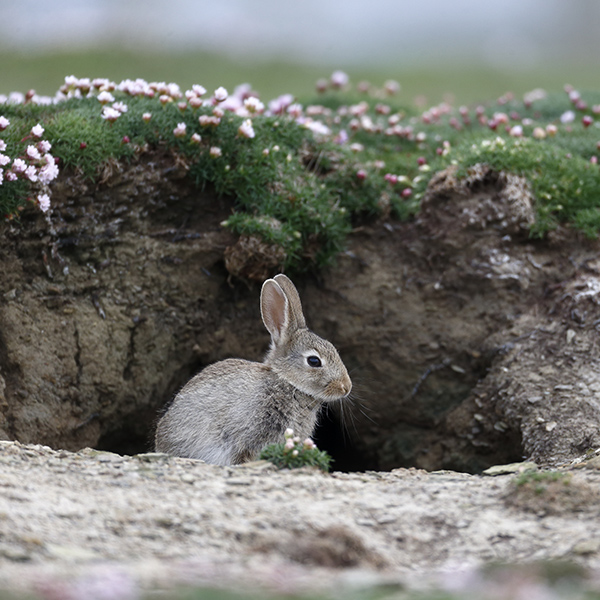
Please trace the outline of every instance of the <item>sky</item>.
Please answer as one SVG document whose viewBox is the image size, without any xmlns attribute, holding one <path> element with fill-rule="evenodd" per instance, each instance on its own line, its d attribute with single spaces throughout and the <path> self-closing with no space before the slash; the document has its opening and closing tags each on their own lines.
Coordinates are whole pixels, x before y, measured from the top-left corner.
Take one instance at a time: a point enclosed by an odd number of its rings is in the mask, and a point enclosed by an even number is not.
<svg viewBox="0 0 600 600">
<path fill-rule="evenodd" d="M 149 49 L 161 51 L 199 49 L 226 54 L 240 60 L 283 58 L 305 63 L 331 63 L 364 66 L 400 62 L 408 66 L 449 62 L 488 64 L 496 68 L 525 69 L 560 62 L 595 60 L 600 54 L 600 1 L 589 0 L 305 0 L 301 2 L 285 0 L 54 0 L 48 3 L 36 0 L 0 0 L 0 48 L 27 52 L 118 45 L 143 51 Z"/>
</svg>

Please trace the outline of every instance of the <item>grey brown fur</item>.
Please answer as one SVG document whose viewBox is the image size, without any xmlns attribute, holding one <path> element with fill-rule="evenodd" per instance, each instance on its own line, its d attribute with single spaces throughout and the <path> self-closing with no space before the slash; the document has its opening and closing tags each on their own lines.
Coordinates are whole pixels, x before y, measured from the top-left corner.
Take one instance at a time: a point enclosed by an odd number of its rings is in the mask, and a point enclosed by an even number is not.
<svg viewBox="0 0 600 600">
<path fill-rule="evenodd" d="M 348 373 L 333 345 L 307 329 L 298 293 L 292 282 L 283 274 L 264 282 L 261 293 L 261 312 L 264 323 L 271 335 L 271 345 L 263 363 L 234 359 L 224 360 L 207 367 L 184 386 L 157 425 L 155 450 L 179 456 L 194 458 L 221 465 L 238 464 L 255 458 L 266 444 L 283 441 L 283 432 L 289 427 L 303 439 L 312 435 L 316 422 L 318 410 L 322 403 L 341 399 L 349 394 L 352 386 Z M 319 358 L 321 366 L 310 366 L 309 359 Z"/>
</svg>

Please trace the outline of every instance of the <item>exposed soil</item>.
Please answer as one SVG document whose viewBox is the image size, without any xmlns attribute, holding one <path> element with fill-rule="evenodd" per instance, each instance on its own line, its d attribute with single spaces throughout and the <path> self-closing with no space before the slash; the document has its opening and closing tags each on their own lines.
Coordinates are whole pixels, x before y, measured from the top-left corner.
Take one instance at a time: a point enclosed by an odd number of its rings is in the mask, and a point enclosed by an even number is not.
<svg viewBox="0 0 600 600">
<path fill-rule="evenodd" d="M 337 346 L 356 383 L 353 401 L 325 414 L 316 441 L 335 456 L 337 469 L 446 468 L 476 473 L 491 465 L 529 458 L 546 465 L 565 461 L 600 445 L 600 387 L 598 338 L 600 279 L 599 244 L 567 229 L 556 230 L 545 240 L 531 240 L 527 232 L 534 216 L 529 190 L 522 179 L 478 168 L 466 181 L 457 182 L 451 169 L 434 177 L 417 220 L 405 224 L 388 219 L 358 225 L 333 268 L 296 279 L 310 326 Z M 151 154 L 128 165 L 110 164 L 97 184 L 72 173 L 58 182 L 50 224 L 34 208 L 24 211 L 20 222 L 0 225 L 0 434 L 3 438 L 73 450 L 88 446 L 128 453 L 151 450 L 152 429 L 159 410 L 191 375 L 207 364 L 231 356 L 260 360 L 269 340 L 259 318 L 259 285 L 230 276 L 225 263 L 249 261 L 248 274 L 269 272 L 269 248 L 243 253 L 253 244 L 247 240 L 241 245 L 220 224 L 232 211 L 233 201 L 193 187 L 178 156 Z"/>
<path fill-rule="evenodd" d="M 335 588 L 347 570 L 419 579 L 418 573 L 459 563 L 568 557 L 598 567 L 597 471 L 578 471 L 567 488 L 551 482 L 540 497 L 535 486 L 515 487 L 510 475 L 496 479 L 473 476 L 491 465 L 530 459 L 544 466 L 564 464 L 600 446 L 600 373 L 598 340 L 600 285 L 599 243 L 560 228 L 544 240 L 529 239 L 534 203 L 523 180 L 481 168 L 461 183 L 450 169 L 434 178 L 418 218 L 404 224 L 388 218 L 358 223 L 336 265 L 322 272 L 295 277 L 310 326 L 337 346 L 356 384 L 353 399 L 324 414 L 315 439 L 335 457 L 335 474 L 277 473 L 264 466 L 221 468 L 165 457 L 134 458 L 79 449 L 90 447 L 129 455 L 150 450 L 156 415 L 184 382 L 205 365 L 230 356 L 261 360 L 269 339 L 259 318 L 259 283 L 233 277 L 228 269 L 261 280 L 281 259 L 280 250 L 237 238 L 221 227 L 235 201 L 194 188 L 177 156 L 153 154 L 127 165 L 109 164 L 98 184 L 71 173 L 57 183 L 50 222 L 32 208 L 23 212 L 19 223 L 0 224 L 0 438 L 49 447 L 1 443 L 0 573 L 11 586 L 32 581 L 32 573 L 71 573 L 72 565 L 118 561 L 140 581 L 216 579 L 293 583 L 292 588 Z M 410 468 L 464 471 L 431 474 Z"/>
<path fill-rule="evenodd" d="M 453 590 L 463 586 L 463 597 L 566 597 L 553 594 L 530 596 L 524 581 L 518 585 L 521 595 L 507 589 L 501 594 L 477 591 L 472 571 L 488 563 L 548 561 L 555 579 L 565 573 L 558 560 L 600 571 L 600 524 L 598 502 L 600 474 L 593 460 L 563 473 L 558 493 L 551 481 L 543 491 L 530 495 L 524 484 L 515 489 L 515 474 L 490 477 L 453 472 L 430 473 L 410 468 L 385 472 L 324 474 L 310 469 L 276 471 L 270 463 L 251 463 L 233 468 L 153 454 L 129 457 L 87 449 L 76 453 L 0 441 L 0 515 L 0 589 L 34 593 L 44 599 L 135 600 L 145 590 L 162 591 L 167 598 L 176 597 L 173 589 L 182 584 L 232 588 L 248 592 L 264 589 L 282 594 L 327 593 L 334 597 L 359 597 L 357 590 L 379 586 L 389 594 L 395 589 L 441 585 Z M 566 496 L 569 510 L 556 510 Z M 530 581 L 535 568 L 529 567 Z"/>
</svg>

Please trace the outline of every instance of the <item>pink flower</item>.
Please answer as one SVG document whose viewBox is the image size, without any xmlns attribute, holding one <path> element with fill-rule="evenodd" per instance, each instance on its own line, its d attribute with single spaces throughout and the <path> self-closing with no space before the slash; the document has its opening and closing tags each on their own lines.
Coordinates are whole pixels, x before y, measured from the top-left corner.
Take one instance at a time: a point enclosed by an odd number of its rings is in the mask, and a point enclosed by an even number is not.
<svg viewBox="0 0 600 600">
<path fill-rule="evenodd" d="M 202 86 L 197 84 L 193 84 L 195 85 L 192 85 L 192 91 L 195 95 L 200 96 L 204 95 L 206 93 L 206 89 Z"/>
<path fill-rule="evenodd" d="M 9 172 L 6 172 L 5 177 L 7 181 L 16 181 L 17 179 L 17 174 L 11 171 L 7 171 Z"/>
<path fill-rule="evenodd" d="M 341 70 L 337 70 L 332 73 L 331 78 L 331 83 L 333 87 L 339 89 L 346 86 L 349 82 L 349 78 L 347 74 Z"/>
<path fill-rule="evenodd" d="M 202 138 L 201 137 L 198 133 L 193 133 L 190 139 L 190 141 L 195 144 L 200 144 Z"/>
<path fill-rule="evenodd" d="M 49 194 L 40 194 L 37 198 L 38 205 L 42 212 L 46 212 L 49 210 L 50 206 L 50 199 L 48 195 Z"/>
<path fill-rule="evenodd" d="M 109 91 L 105 90 L 98 94 L 97 99 L 100 103 L 104 105 L 107 104 L 114 102 L 115 100 L 114 96 L 109 92 Z"/>
<path fill-rule="evenodd" d="M 4 140 L 0 139 L 0 152 L 2 152 L 6 150 L 7 146 Z"/>
<path fill-rule="evenodd" d="M 223 87 L 220 87 L 215 90 L 214 95 L 214 99 L 218 102 L 222 102 L 226 100 L 228 96 L 228 94 L 227 90 Z"/>
<path fill-rule="evenodd" d="M 584 115 L 582 118 L 582 123 L 585 128 L 586 128 L 593 124 L 594 120 L 590 115 Z"/>
<path fill-rule="evenodd" d="M 575 114 L 573 111 L 569 110 L 563 113 L 560 118 L 561 122 L 564 124 L 570 123 L 574 121 L 575 119 Z"/>
<path fill-rule="evenodd" d="M 152 117 L 152 114 L 148 112 L 144 112 L 146 113 L 143 113 L 142 118 L 146 123 L 150 121 Z"/>
<path fill-rule="evenodd" d="M 194 109 L 200 108 L 204 103 L 204 102 L 201 97 L 196 96 L 194 96 L 189 99 L 189 105 Z"/>
<path fill-rule="evenodd" d="M 53 162 L 44 166 L 39 170 L 38 177 L 40 182 L 46 184 L 52 181 L 58 176 L 59 170 L 56 164 Z"/>
<path fill-rule="evenodd" d="M 6 118 L 4 116 L 0 116 L 0 131 L 2 131 L 7 128 L 10 124 L 10 121 Z"/>
<path fill-rule="evenodd" d="M 45 153 L 49 152 L 52 146 L 51 143 L 45 140 L 43 140 L 38 143 L 37 147 L 39 151 L 40 152 L 45 154 Z"/>
<path fill-rule="evenodd" d="M 19 158 L 17 158 L 13 160 L 12 168 L 13 172 L 18 174 L 23 173 L 24 173 L 27 167 L 26 162 Z"/>
<path fill-rule="evenodd" d="M 40 160 L 41 156 L 38 150 L 35 146 L 31 145 L 28 145 L 26 149 L 26 156 L 31 160 Z"/>
<path fill-rule="evenodd" d="M 129 110 L 126 104 L 122 102 L 115 102 L 112 104 L 112 108 L 120 112 L 121 113 L 125 113 Z"/>
<path fill-rule="evenodd" d="M 254 114 L 261 114 L 264 110 L 265 106 L 259 99 L 253 96 L 250 96 L 244 100 L 244 106 L 249 113 Z"/>
<path fill-rule="evenodd" d="M 239 126 L 238 131 L 239 135 L 246 138 L 255 138 L 255 132 L 252 125 L 252 121 L 249 119 L 247 119 Z"/>
<path fill-rule="evenodd" d="M 523 135 L 523 127 L 520 125 L 516 125 L 511 128 L 510 127 L 509 135 L 513 137 L 522 137 Z"/>
<path fill-rule="evenodd" d="M 31 165 L 26 168 L 26 169 L 24 173 L 24 177 L 30 181 L 32 182 L 36 182 L 38 181 L 37 170 L 35 166 Z"/>
<path fill-rule="evenodd" d="M 10 162 L 10 157 L 6 155 L 2 154 L 0 154 L 0 167 L 3 167 L 9 164 Z"/>
<path fill-rule="evenodd" d="M 548 124 L 546 127 L 546 131 L 549 136 L 555 136 L 558 130 L 556 126 L 552 124 Z"/>
<path fill-rule="evenodd" d="M 102 112 L 102 118 L 110 122 L 110 123 L 114 123 L 118 119 L 121 114 L 122 113 L 113 108 L 105 106 Z"/>
<path fill-rule="evenodd" d="M 44 128 L 38 123 L 38 124 L 31 128 L 31 135 L 38 138 L 42 136 L 44 132 Z"/>
<path fill-rule="evenodd" d="M 393 80 L 389 80 L 384 83 L 384 88 L 387 94 L 389 95 L 393 95 L 397 94 L 400 90 L 401 88 L 400 84 L 397 81 Z"/>
<path fill-rule="evenodd" d="M 177 126 L 173 131 L 174 136 L 177 138 L 185 137 L 186 133 L 187 125 L 183 122 L 177 124 Z"/>
<path fill-rule="evenodd" d="M 215 146 L 214 146 L 210 148 L 209 153 L 212 158 L 218 158 L 222 156 L 222 152 L 220 148 Z"/>
</svg>

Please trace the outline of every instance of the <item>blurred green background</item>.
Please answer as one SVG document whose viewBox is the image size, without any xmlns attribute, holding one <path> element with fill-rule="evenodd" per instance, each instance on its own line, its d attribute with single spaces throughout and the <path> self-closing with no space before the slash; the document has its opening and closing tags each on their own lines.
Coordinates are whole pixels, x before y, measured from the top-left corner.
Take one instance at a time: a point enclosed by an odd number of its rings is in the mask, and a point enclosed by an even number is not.
<svg viewBox="0 0 600 600">
<path fill-rule="evenodd" d="M 600 54 L 600 3 L 595 0 L 452 0 L 369 0 L 303 0 L 302 4 L 282 0 L 56 0 L 47 4 L 35 0 L 0 0 L 0 94 L 35 89 L 39 94 L 53 95 L 67 75 L 82 77 L 107 77 L 117 81 L 126 78 L 176 82 L 184 89 L 197 82 L 211 91 L 222 84 L 230 90 L 238 84 L 249 82 L 265 101 L 286 92 L 302 98 L 311 97 L 316 79 L 329 76 L 334 69 L 346 70 L 354 84 L 363 79 L 377 85 L 394 78 L 402 85 L 401 101 L 412 102 L 417 97 L 431 105 L 446 99 L 462 104 L 491 99 L 512 90 L 517 96 L 538 86 L 554 92 L 568 83 L 581 90 L 600 88 L 598 61 Z"/>
<path fill-rule="evenodd" d="M 309 97 L 315 89 L 315 83 L 319 78 L 328 77 L 339 65 L 297 64 L 291 61 L 257 61 L 248 63 L 221 55 L 198 51 L 182 53 L 138 53 L 124 49 L 107 50 L 61 51 L 21 54 L 8 51 L 0 52 L 0 93 L 7 94 L 12 91 L 24 92 L 33 88 L 40 94 L 54 95 L 67 74 L 82 77 L 107 77 L 118 82 L 123 79 L 140 77 L 149 81 L 177 82 L 184 90 L 199 82 L 210 91 L 222 85 L 231 91 L 237 84 L 250 83 L 263 99 L 270 99 L 284 93 L 290 93 L 298 97 Z M 476 65 L 447 65 L 440 69 L 430 65 L 403 68 L 396 64 L 374 64 L 370 67 L 349 65 L 343 69 L 354 83 L 365 80 L 380 87 L 387 79 L 396 79 L 401 85 L 401 98 L 406 102 L 419 101 L 428 104 L 436 104 L 443 100 L 464 104 L 493 99 L 509 91 L 519 95 L 534 88 L 541 87 L 549 91 L 561 90 L 566 82 L 581 90 L 598 88 L 598 67 L 589 65 L 563 65 L 550 68 L 540 67 L 512 72 Z"/>
</svg>

